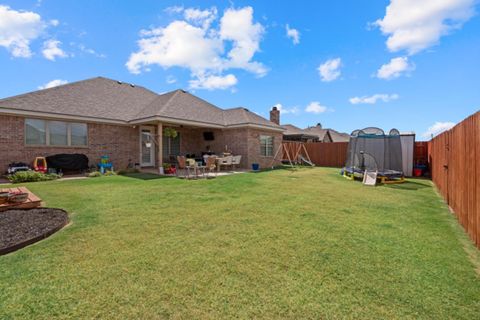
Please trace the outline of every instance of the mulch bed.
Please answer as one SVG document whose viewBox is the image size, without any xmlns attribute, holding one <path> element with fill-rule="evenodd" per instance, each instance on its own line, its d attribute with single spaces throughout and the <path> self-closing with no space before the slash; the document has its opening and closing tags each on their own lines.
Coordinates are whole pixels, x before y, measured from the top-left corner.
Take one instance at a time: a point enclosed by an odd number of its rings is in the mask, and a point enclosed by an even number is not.
<svg viewBox="0 0 480 320">
<path fill-rule="evenodd" d="M 33 209 L 13 209 L 0 212 L 0 255 L 6 254 L 14 251 L 41 240 L 49 236 L 62 228 L 69 223 L 67 212 L 61 209 L 49 208 L 35 208 Z"/>
</svg>

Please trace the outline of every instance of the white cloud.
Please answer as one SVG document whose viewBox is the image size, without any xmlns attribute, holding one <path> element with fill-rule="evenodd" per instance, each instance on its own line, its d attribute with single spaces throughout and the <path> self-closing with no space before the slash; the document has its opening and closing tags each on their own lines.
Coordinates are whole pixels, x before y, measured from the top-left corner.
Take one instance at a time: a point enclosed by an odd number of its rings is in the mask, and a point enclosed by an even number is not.
<svg viewBox="0 0 480 320">
<path fill-rule="evenodd" d="M 349 100 L 351 104 L 374 104 L 379 100 L 384 101 L 382 102 L 387 102 L 398 99 L 400 95 L 396 94 L 375 94 L 371 96 L 354 97 L 349 99 Z"/>
<path fill-rule="evenodd" d="M 63 85 L 68 83 L 68 81 L 59 79 L 56 79 L 49 82 L 44 85 L 38 87 L 38 89 L 45 89 L 52 88 L 58 86 Z"/>
<path fill-rule="evenodd" d="M 191 25 L 184 21 L 176 21 L 173 22 L 164 28 L 158 28 L 147 31 L 142 31 L 143 38 L 138 41 L 139 51 L 131 54 L 129 59 L 126 65 L 129 71 L 135 74 L 141 73 L 142 68 L 154 64 L 167 68 L 177 66 L 190 69 L 194 74 L 201 73 L 206 70 L 221 70 L 222 62 L 220 55 L 223 51 L 222 41 L 217 38 L 209 37 L 207 30 Z"/>
<path fill-rule="evenodd" d="M 379 78 L 388 80 L 400 77 L 403 73 L 407 73 L 415 69 L 415 65 L 409 62 L 408 57 L 398 57 L 390 60 L 390 62 L 381 66 L 376 75 Z"/>
<path fill-rule="evenodd" d="M 296 106 L 289 108 L 285 108 L 282 104 L 278 103 L 274 105 L 279 110 L 281 114 L 298 114 L 300 111 L 300 109 Z"/>
<path fill-rule="evenodd" d="M 336 59 L 332 59 L 328 60 L 319 66 L 318 69 L 322 81 L 327 82 L 329 82 L 335 80 L 339 78 L 341 74 L 340 70 L 339 70 L 341 66 L 341 58 L 334 58 Z"/>
<path fill-rule="evenodd" d="M 218 11 L 214 8 L 205 10 L 177 7 L 168 11 L 177 13 L 184 12 L 183 20 L 175 20 L 165 27 L 155 28 L 141 31 L 141 38 L 138 42 L 139 50 L 131 54 L 127 62 L 126 66 L 131 73 L 138 74 L 144 71 L 148 71 L 151 65 L 158 65 L 164 68 L 179 67 L 189 69 L 192 77 L 190 84 L 199 88 L 211 89 L 215 87 L 223 88 L 237 82 L 237 78 L 230 74 L 225 76 L 222 73 L 230 69 L 243 69 L 260 76 L 266 75 L 267 69 L 263 64 L 252 60 L 255 53 L 259 51 L 259 46 L 264 30 L 262 24 L 253 22 L 253 9 L 249 7 L 238 9 L 231 8 L 226 10 L 220 20 L 218 28 L 211 27 L 212 22 L 216 19 Z M 226 52 L 225 47 L 230 48 Z"/>
<path fill-rule="evenodd" d="M 38 38 L 42 33 L 46 27 L 46 23 L 42 19 L 40 15 L 36 13 L 28 11 L 16 11 L 5 5 L 0 5 L 0 46 L 4 47 L 15 57 L 30 58 L 32 54 L 30 47 L 30 42 Z"/>
<path fill-rule="evenodd" d="M 79 44 L 78 47 L 82 52 L 93 55 L 96 57 L 101 58 L 106 58 L 106 56 L 105 54 L 96 52 L 94 49 L 89 48 L 82 44 Z"/>
<path fill-rule="evenodd" d="M 232 73 L 224 76 L 217 76 L 213 75 L 209 76 L 201 76 L 196 79 L 189 80 L 190 87 L 193 89 L 203 89 L 212 90 L 219 89 L 223 90 L 232 87 L 236 85 L 238 81 L 236 77 Z"/>
<path fill-rule="evenodd" d="M 212 7 L 211 9 L 203 10 L 201 10 L 193 8 L 188 8 L 184 10 L 184 16 L 185 20 L 192 23 L 192 24 L 201 26 L 205 29 L 209 28 L 211 23 L 217 18 L 217 11 L 216 7 Z"/>
<path fill-rule="evenodd" d="M 433 125 L 428 128 L 426 132 L 421 135 L 425 138 L 430 138 L 450 129 L 454 126 L 455 126 L 455 123 L 451 122 L 435 122 Z"/>
<path fill-rule="evenodd" d="M 226 62 L 226 68 L 238 68 L 247 70 L 261 77 L 267 73 L 267 68 L 258 62 L 252 62 L 251 60 L 256 52 L 259 51 L 259 46 L 264 30 L 263 26 L 259 23 L 253 23 L 253 11 L 252 7 L 246 7 L 237 10 L 232 8 L 226 10 L 220 22 L 220 29 L 219 33 L 220 37 L 223 41 L 232 41 L 232 48 L 227 54 L 229 58 Z"/>
<path fill-rule="evenodd" d="M 305 109 L 306 112 L 313 113 L 317 114 L 326 112 L 329 109 L 325 106 L 322 106 L 319 102 L 315 101 L 314 101 L 307 105 L 307 107 Z"/>
<path fill-rule="evenodd" d="M 172 84 L 177 82 L 177 80 L 174 76 L 170 75 L 168 76 L 167 76 L 166 80 L 167 84 Z"/>
<path fill-rule="evenodd" d="M 180 13 L 184 11 L 184 7 L 182 6 L 171 6 L 166 8 L 165 7 L 164 11 L 169 14 L 176 14 Z"/>
<path fill-rule="evenodd" d="M 51 39 L 44 42 L 43 45 L 42 53 L 45 58 L 54 62 L 57 57 L 62 58 L 68 57 L 68 55 L 60 48 L 61 42 L 57 40 L 56 40 Z"/>
<path fill-rule="evenodd" d="M 409 54 L 414 54 L 438 43 L 441 37 L 461 27 L 463 23 L 470 19 L 474 13 L 474 6 L 476 0 L 391 0 L 389 5 L 386 9 L 386 13 L 383 19 L 377 20 L 374 24 L 380 27 L 382 33 L 388 36 L 387 42 L 387 46 L 390 51 L 395 52 L 402 50 L 407 50 Z"/>
<path fill-rule="evenodd" d="M 294 45 L 299 44 L 300 42 L 300 32 L 296 29 L 292 28 L 291 29 L 287 23 L 286 28 L 286 35 L 287 37 L 292 39 Z"/>
<path fill-rule="evenodd" d="M 60 21 L 59 23 L 59 20 L 55 19 L 53 19 L 49 21 L 50 25 L 55 27 L 59 25 Z"/>
</svg>

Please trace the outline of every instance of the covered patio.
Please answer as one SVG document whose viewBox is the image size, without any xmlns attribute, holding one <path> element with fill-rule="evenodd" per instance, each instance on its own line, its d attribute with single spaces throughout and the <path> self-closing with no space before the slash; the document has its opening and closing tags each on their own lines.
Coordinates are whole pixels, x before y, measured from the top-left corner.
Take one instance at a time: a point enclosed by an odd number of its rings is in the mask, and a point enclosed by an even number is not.
<svg viewBox="0 0 480 320">
<path fill-rule="evenodd" d="M 173 124 L 157 122 L 155 123 L 145 123 L 138 126 L 139 140 L 139 158 L 138 167 L 143 171 L 153 173 L 159 173 L 162 167 L 169 173 L 167 169 L 171 167 L 185 171 L 190 168 L 197 166 L 202 170 L 205 165 L 214 163 L 215 169 L 208 167 L 208 174 L 230 174 L 247 171 L 247 153 L 248 149 L 246 143 L 248 131 L 239 129 L 226 129 L 213 126 L 204 127 Z M 215 161 L 207 160 L 215 157 Z"/>
</svg>

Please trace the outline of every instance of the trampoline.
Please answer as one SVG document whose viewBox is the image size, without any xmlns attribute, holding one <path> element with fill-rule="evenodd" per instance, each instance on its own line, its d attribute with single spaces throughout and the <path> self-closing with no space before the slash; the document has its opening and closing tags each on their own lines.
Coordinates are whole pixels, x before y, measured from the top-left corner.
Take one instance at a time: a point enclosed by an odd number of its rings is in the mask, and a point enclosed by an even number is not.
<svg viewBox="0 0 480 320">
<path fill-rule="evenodd" d="M 404 181 L 404 174 L 402 170 L 402 151 L 400 135 L 398 129 L 391 129 L 387 135 L 382 129 L 372 127 L 360 130 L 356 130 L 351 133 L 347 153 L 347 161 L 345 166 L 342 170 L 343 175 L 353 180 L 356 178 L 362 178 L 366 171 L 370 171 L 377 172 L 377 177 L 383 183 L 399 183 Z"/>
</svg>

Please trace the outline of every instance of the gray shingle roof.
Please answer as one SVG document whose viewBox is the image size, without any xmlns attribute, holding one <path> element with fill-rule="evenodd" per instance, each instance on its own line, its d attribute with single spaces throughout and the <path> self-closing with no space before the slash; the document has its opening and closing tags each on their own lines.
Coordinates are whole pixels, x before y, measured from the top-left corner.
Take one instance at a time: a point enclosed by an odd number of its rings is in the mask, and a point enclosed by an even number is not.
<svg viewBox="0 0 480 320">
<path fill-rule="evenodd" d="M 282 127 L 262 117 L 257 114 L 252 112 L 247 109 L 242 107 L 237 107 L 239 108 L 235 108 L 223 110 L 224 122 L 226 126 L 236 126 L 248 124 L 260 125 L 274 128 L 281 129 Z"/>
<path fill-rule="evenodd" d="M 16 110 L 42 112 L 64 115 L 81 116 L 85 116 L 104 119 L 127 121 L 144 107 L 155 99 L 158 95 L 151 91 L 139 86 L 132 86 L 126 83 L 118 83 L 117 81 L 100 77 L 97 77 L 60 86 L 24 94 L 0 100 L 0 108 L 6 108 Z"/>
<path fill-rule="evenodd" d="M 332 129 L 328 129 L 330 130 L 329 132 L 332 139 L 332 142 L 349 142 L 350 138 L 350 135 L 346 133 L 342 133 Z"/>
<path fill-rule="evenodd" d="M 350 137 L 350 135 L 345 133 L 341 133 L 335 130 L 326 128 L 326 129 L 321 128 L 317 126 L 313 126 L 315 127 L 309 127 L 303 130 L 298 128 L 302 132 L 306 134 L 314 135 L 318 136 L 319 140 L 322 141 L 324 140 L 326 135 L 329 135 L 333 143 L 334 142 L 348 142 Z"/>
<path fill-rule="evenodd" d="M 290 124 L 284 124 L 286 125 L 282 125 L 282 126 L 285 130 L 283 134 L 286 135 L 300 135 L 305 134 L 305 132 L 302 128 L 301 130 L 300 128 Z"/>
<path fill-rule="evenodd" d="M 110 120 L 117 120 L 127 122 L 158 118 L 166 119 L 170 122 L 181 121 L 188 121 L 225 127 L 244 125 L 258 125 L 275 129 L 282 129 L 280 126 L 243 108 L 238 108 L 223 110 L 204 100 L 182 90 L 177 90 L 159 95 L 145 88 L 101 77 L 97 77 L 52 88 L 20 95 L 0 100 L 0 110 L 5 109 L 20 111 L 29 111 L 61 115 L 88 117 Z"/>
</svg>

